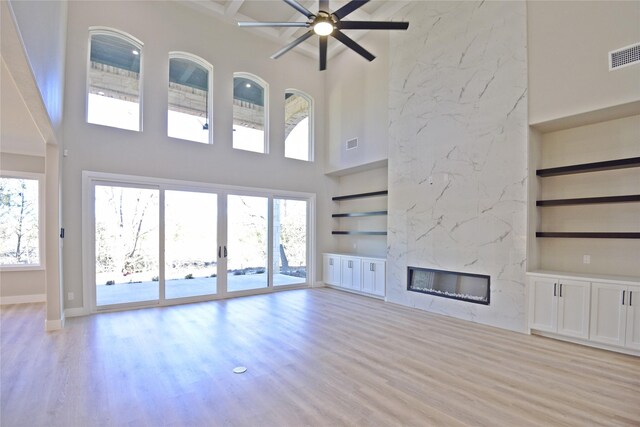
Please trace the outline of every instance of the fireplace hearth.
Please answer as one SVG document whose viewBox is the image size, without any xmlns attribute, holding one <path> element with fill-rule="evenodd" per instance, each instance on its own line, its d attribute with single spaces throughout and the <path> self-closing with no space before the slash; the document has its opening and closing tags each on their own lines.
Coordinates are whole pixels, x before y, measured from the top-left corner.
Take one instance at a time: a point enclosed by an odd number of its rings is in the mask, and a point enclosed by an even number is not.
<svg viewBox="0 0 640 427">
<path fill-rule="evenodd" d="M 441 297 L 459 300 L 478 304 L 489 305 L 490 301 L 490 276 L 460 272 L 448 271 L 414 267 L 408 267 L 407 286 L 408 291 L 423 293 Z"/>
</svg>

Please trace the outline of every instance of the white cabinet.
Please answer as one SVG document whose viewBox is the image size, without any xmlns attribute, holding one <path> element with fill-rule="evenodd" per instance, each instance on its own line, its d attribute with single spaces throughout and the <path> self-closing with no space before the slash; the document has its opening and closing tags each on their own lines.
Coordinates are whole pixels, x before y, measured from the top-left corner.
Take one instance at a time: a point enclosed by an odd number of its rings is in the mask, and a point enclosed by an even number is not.
<svg viewBox="0 0 640 427">
<path fill-rule="evenodd" d="M 591 325 L 590 339 L 595 342 L 618 346 L 623 346 L 633 349 L 640 350 L 640 310 L 638 306 L 640 302 L 640 288 L 629 286 L 597 282 L 592 284 Z"/>
<path fill-rule="evenodd" d="M 348 256 L 341 256 L 341 270 L 342 274 L 341 279 L 341 286 L 350 289 L 360 291 L 361 289 L 361 258 Z"/>
<path fill-rule="evenodd" d="M 323 281 L 328 284 L 331 285 L 339 286 L 341 281 L 341 261 L 340 256 L 332 254 L 323 254 Z"/>
<path fill-rule="evenodd" d="M 555 333 L 571 337 L 589 339 L 589 320 L 590 282 L 532 276 L 530 280 L 530 328 L 536 330 Z"/>
<path fill-rule="evenodd" d="M 362 258 L 362 291 L 368 293 L 380 296 L 385 296 L 386 267 L 386 263 L 380 260 L 367 258 Z"/>
<path fill-rule="evenodd" d="M 342 254 L 328 254 L 323 254 L 323 281 L 329 285 L 372 295 L 384 297 L 385 293 L 386 269 L 386 260 L 377 258 L 364 258 L 359 256 Z"/>
</svg>

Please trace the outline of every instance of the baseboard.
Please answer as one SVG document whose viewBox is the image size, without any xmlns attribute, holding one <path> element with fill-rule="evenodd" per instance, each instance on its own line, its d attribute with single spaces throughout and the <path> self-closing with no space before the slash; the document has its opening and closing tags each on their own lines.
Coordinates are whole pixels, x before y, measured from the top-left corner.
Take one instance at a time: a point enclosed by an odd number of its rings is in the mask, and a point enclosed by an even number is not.
<svg viewBox="0 0 640 427">
<path fill-rule="evenodd" d="M 88 310 L 83 307 L 79 307 L 77 308 L 69 308 L 64 310 L 65 317 L 77 317 L 84 316 L 90 314 Z"/>
<path fill-rule="evenodd" d="M 319 281 L 312 284 L 311 287 L 314 288 L 326 287 L 326 284 L 323 282 L 322 282 Z"/>
<path fill-rule="evenodd" d="M 624 347 L 619 347 L 595 342 L 583 339 L 568 337 L 552 333 L 545 332 L 543 331 L 531 330 L 531 335 L 537 335 L 542 336 L 548 338 L 555 339 L 572 343 L 585 346 L 626 354 L 634 356 L 640 356 L 640 351 Z"/>
<path fill-rule="evenodd" d="M 0 305 L 17 304 L 33 303 L 46 302 L 46 294 L 34 294 L 32 295 L 24 295 L 14 296 L 0 297 Z"/>
<path fill-rule="evenodd" d="M 64 316 L 62 319 L 50 320 L 45 320 L 45 330 L 48 332 L 58 330 L 60 330 L 64 328 L 65 318 L 64 320 Z"/>
</svg>

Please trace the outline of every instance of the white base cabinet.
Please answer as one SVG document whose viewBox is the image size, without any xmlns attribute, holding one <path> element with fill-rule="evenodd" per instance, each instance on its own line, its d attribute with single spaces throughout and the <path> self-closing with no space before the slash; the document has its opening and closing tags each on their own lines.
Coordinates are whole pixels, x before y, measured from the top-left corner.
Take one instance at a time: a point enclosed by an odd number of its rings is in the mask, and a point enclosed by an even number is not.
<svg viewBox="0 0 640 427">
<path fill-rule="evenodd" d="M 323 254 L 323 282 L 329 285 L 349 290 L 380 297 L 385 297 L 386 269 L 386 260 L 379 258 L 362 257 L 353 255 L 339 254 L 328 254 Z"/>
<path fill-rule="evenodd" d="M 632 349 L 640 350 L 640 310 L 638 306 L 640 302 L 640 288 L 629 286 L 605 283 L 592 283 L 592 290 L 591 321 L 592 329 L 590 339 L 595 342 L 618 346 L 622 346 Z"/>
<path fill-rule="evenodd" d="M 591 276 L 584 275 L 570 276 L 559 273 L 547 272 L 529 273 L 529 329 L 533 332 L 548 333 L 559 338 L 575 339 L 581 343 L 634 354 L 640 349 L 640 280 L 633 278 L 625 278 L 617 279 L 604 276 Z"/>
</svg>

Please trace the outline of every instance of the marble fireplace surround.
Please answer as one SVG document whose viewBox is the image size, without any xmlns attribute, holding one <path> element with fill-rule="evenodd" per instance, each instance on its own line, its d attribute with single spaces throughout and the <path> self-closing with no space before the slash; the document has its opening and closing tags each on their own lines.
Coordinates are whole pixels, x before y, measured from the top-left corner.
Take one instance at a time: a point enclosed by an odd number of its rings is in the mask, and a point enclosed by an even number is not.
<svg viewBox="0 0 640 427">
<path fill-rule="evenodd" d="M 411 22 L 407 34 L 392 34 L 390 40 L 389 131 L 387 273 L 387 301 L 428 311 L 517 331 L 524 332 L 526 323 L 525 294 L 527 211 L 527 83 L 526 2 L 497 1 L 493 2 L 430 2 L 410 2 L 397 18 Z M 473 273 L 490 276 L 491 286 L 490 305 L 471 304 L 407 290 L 407 266 Z"/>
</svg>

